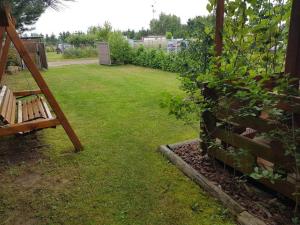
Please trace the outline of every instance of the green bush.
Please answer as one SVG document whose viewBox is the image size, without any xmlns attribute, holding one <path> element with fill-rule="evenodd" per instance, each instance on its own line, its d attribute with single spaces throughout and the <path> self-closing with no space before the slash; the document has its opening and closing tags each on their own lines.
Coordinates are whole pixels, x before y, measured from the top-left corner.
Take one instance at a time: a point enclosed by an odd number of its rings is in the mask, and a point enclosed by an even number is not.
<svg viewBox="0 0 300 225">
<path fill-rule="evenodd" d="M 171 32 L 166 32 L 166 38 L 168 39 L 172 39 L 173 35 Z"/>
<path fill-rule="evenodd" d="M 184 63 L 184 61 L 181 56 L 180 54 L 174 53 L 167 53 L 160 49 L 150 49 L 142 46 L 134 50 L 132 56 L 132 62 L 135 66 L 136 65 L 153 68 L 171 72 L 180 72 L 182 67 L 182 63 Z"/>
<path fill-rule="evenodd" d="M 95 46 L 95 42 L 96 38 L 95 35 L 91 34 L 79 33 L 74 33 L 69 36 L 66 41 L 70 44 L 76 47 L 77 48 L 85 46 L 89 46 L 93 47 Z"/>
<path fill-rule="evenodd" d="M 110 49 L 112 62 L 114 63 L 121 64 L 126 64 L 131 62 L 132 52 L 132 50 L 128 42 L 124 37 L 121 32 L 113 32 L 109 34 L 108 42 L 109 42 Z"/>
<path fill-rule="evenodd" d="M 22 66 L 21 59 L 18 53 L 15 48 L 10 48 L 9 51 L 8 55 L 7 66 L 17 66 L 21 67 Z"/>
<path fill-rule="evenodd" d="M 97 49 L 92 47 L 88 47 L 84 48 L 74 48 L 66 49 L 63 54 L 63 58 L 67 59 L 80 58 L 86 58 L 97 57 L 98 53 Z"/>
<path fill-rule="evenodd" d="M 52 45 L 47 45 L 46 48 L 46 52 L 56 52 L 56 46 Z"/>
</svg>

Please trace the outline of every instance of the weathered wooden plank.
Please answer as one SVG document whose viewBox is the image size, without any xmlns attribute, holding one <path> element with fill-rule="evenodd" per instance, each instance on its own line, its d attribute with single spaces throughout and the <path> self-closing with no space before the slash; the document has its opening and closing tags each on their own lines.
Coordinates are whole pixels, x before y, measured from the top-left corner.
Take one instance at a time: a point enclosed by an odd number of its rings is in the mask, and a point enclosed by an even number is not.
<svg viewBox="0 0 300 225">
<path fill-rule="evenodd" d="M 52 128 L 57 126 L 61 124 L 60 123 L 58 119 L 39 119 L 41 120 L 36 120 L 22 123 L 20 124 L 16 124 L 0 128 L 0 136 L 6 136 L 20 133 L 29 132 L 42 129 L 48 128 Z"/>
<path fill-rule="evenodd" d="M 34 116 L 32 104 L 31 100 L 30 99 L 27 103 L 28 116 L 28 120 L 33 120 L 34 118 Z"/>
<path fill-rule="evenodd" d="M 43 106 L 48 118 L 50 119 L 54 119 L 53 118 L 52 114 L 49 108 L 47 103 L 43 97 L 40 98 Z"/>
<path fill-rule="evenodd" d="M 16 99 L 17 98 L 13 97 L 12 108 L 10 120 L 10 124 L 15 124 L 16 118 Z"/>
<path fill-rule="evenodd" d="M 267 132 L 275 129 L 279 129 L 286 130 L 287 126 L 276 121 L 264 119 L 257 117 L 253 117 L 249 116 L 245 117 L 240 117 L 233 111 L 235 110 L 227 110 L 225 111 L 224 109 L 220 108 L 217 113 L 217 118 L 223 121 L 232 122 L 236 124 L 237 125 L 247 128 L 251 128 L 256 130 L 260 132 Z"/>
<path fill-rule="evenodd" d="M 46 114 L 45 110 L 41 101 L 41 98 L 39 98 L 37 99 L 37 103 L 39 110 L 40 114 L 41 112 L 42 117 L 46 119 L 47 118 L 48 118 Z"/>
<path fill-rule="evenodd" d="M 22 102 L 20 101 L 18 101 L 18 112 L 17 117 L 18 115 L 17 122 L 18 123 L 22 123 L 23 121 L 23 111 Z"/>
<path fill-rule="evenodd" d="M 8 122 L 6 123 L 10 123 L 11 117 L 12 112 L 13 102 L 14 97 L 12 92 L 10 92 L 8 103 L 6 114 L 5 113 L 4 119 Z"/>
<path fill-rule="evenodd" d="M 36 98 L 32 100 L 32 103 L 35 120 L 37 118 L 42 118 L 42 116 L 39 111 L 38 106 L 37 100 L 39 99 Z"/>
<path fill-rule="evenodd" d="M 5 86 L 3 86 L 0 93 L 0 111 L 1 113 L 1 109 L 4 101 L 5 94 L 7 90 L 7 87 Z"/>
<path fill-rule="evenodd" d="M 284 168 L 291 170 L 293 169 L 295 165 L 294 162 L 291 157 L 289 157 L 284 155 L 284 151 L 274 150 L 268 145 L 246 137 L 236 134 L 230 132 L 219 128 L 217 128 L 215 132 L 212 135 L 216 138 L 218 138 L 227 143 L 235 147 L 241 148 L 249 151 L 254 155 L 262 158 L 267 160 L 271 162 L 278 163 Z"/>
<path fill-rule="evenodd" d="M 238 168 L 244 171 L 242 172 L 249 175 L 253 172 L 253 165 L 255 165 L 256 161 L 256 157 L 252 155 L 249 154 L 249 155 L 241 157 L 240 159 L 235 158 L 230 154 L 224 150 L 223 149 L 215 148 L 210 148 L 210 150 L 208 152 L 209 155 L 221 161 L 226 164 L 238 169 Z"/>
<path fill-rule="evenodd" d="M 5 123 L 9 122 L 6 119 L 6 115 L 8 107 L 9 101 L 9 100 L 11 93 L 10 89 L 8 89 L 5 94 L 3 104 L 1 110 L 1 115 L 4 120 Z"/>
<path fill-rule="evenodd" d="M 276 181 L 273 185 L 269 180 L 263 179 L 257 181 L 263 184 L 269 188 L 278 192 L 282 194 L 291 199 L 294 199 L 293 193 L 295 192 L 295 186 L 289 182 L 288 182 L 284 180 L 280 180 Z M 250 173 L 254 171 L 250 171 L 248 167 L 237 167 L 234 161 L 230 160 L 230 158 L 225 156 L 225 154 L 221 152 L 223 150 L 219 150 L 219 152 L 216 151 L 214 154 L 214 157 L 219 160 L 224 162 L 227 165 L 245 174 L 249 174 Z"/>
<path fill-rule="evenodd" d="M 42 91 L 40 90 L 31 90 L 33 91 L 29 90 L 26 90 L 22 91 L 18 91 L 14 92 L 14 95 L 17 97 L 25 97 L 29 96 L 34 95 L 42 94 Z"/>
<path fill-rule="evenodd" d="M 22 105 L 23 111 L 23 122 L 29 121 L 28 120 L 28 108 L 27 101 L 23 101 L 23 107 Z"/>
</svg>

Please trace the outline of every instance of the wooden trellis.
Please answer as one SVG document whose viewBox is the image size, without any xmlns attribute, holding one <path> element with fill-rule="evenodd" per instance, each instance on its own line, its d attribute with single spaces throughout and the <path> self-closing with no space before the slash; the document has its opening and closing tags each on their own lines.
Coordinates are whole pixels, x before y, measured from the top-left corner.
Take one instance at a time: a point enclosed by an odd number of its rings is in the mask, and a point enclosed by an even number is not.
<svg viewBox="0 0 300 225">
<path fill-rule="evenodd" d="M 257 117 L 243 117 L 233 116 L 235 111 L 242 107 L 241 103 L 237 102 L 233 100 L 230 105 L 225 108 L 221 101 L 217 103 L 219 108 L 218 113 L 214 114 L 208 111 L 204 112 L 202 116 L 205 129 L 203 130 L 205 139 L 202 144 L 202 149 L 213 157 L 238 170 L 246 174 L 252 173 L 254 165 L 263 165 L 268 168 L 271 169 L 278 165 L 286 170 L 288 174 L 286 178 L 272 183 L 265 178 L 258 181 L 272 189 L 292 199 L 296 199 L 293 193 L 298 192 L 296 183 L 299 182 L 293 171 L 297 166 L 294 158 L 286 155 L 281 143 L 277 141 L 266 140 L 256 137 L 256 134 L 271 131 L 275 129 L 280 129 L 284 130 L 287 127 L 279 121 L 271 121 L 263 116 Z M 293 84 L 294 88 L 299 89 L 300 71 L 300 0 L 294 0 L 292 7 L 291 18 L 284 76 L 289 76 L 296 78 Z M 294 112 L 295 122 L 295 128 L 300 128 L 300 97 L 286 96 L 278 95 L 279 103 L 276 107 L 287 112 Z M 217 56 L 222 56 L 222 51 L 223 45 L 222 36 L 224 25 L 224 0 L 217 0 L 216 19 L 216 30 L 215 43 Z M 235 161 L 227 148 L 236 149 L 246 149 L 250 154 L 241 158 L 241 165 L 237 166 Z M 203 93 L 205 98 L 211 100 L 216 100 L 217 93 L 214 90 L 204 87 Z M 207 147 L 213 142 L 219 142 L 222 147 Z M 269 83 L 267 88 L 271 87 Z M 232 129 L 227 129 L 228 126 Z"/>
</svg>

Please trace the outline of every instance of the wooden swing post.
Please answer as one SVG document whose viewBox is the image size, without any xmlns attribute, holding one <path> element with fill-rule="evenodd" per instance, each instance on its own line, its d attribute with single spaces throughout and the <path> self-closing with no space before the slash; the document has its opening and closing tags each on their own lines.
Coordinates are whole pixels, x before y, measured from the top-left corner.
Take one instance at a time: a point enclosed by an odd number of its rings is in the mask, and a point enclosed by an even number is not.
<svg viewBox="0 0 300 225">
<path fill-rule="evenodd" d="M 37 98 L 28 103 L 19 102 L 18 109 L 21 107 L 20 115 L 22 118 L 22 110 L 29 110 L 31 115 L 32 119 L 28 121 L 21 120 L 14 124 L 14 119 L 12 115 L 14 115 L 16 106 L 16 101 L 15 97 L 24 94 L 26 96 L 32 92 L 28 91 L 13 93 L 6 87 L 7 91 L 1 89 L 2 97 L 0 93 L 0 105 L 3 110 L 1 117 L 5 119 L 10 119 L 10 123 L 5 126 L 0 128 L 0 136 L 15 134 L 22 132 L 34 131 L 35 130 L 53 127 L 59 124 L 62 125 L 77 151 L 84 149 L 82 145 L 62 110 L 37 67 L 32 60 L 17 32 L 15 28 L 13 19 L 10 14 L 8 9 L 0 9 L 0 32 L 4 30 L 7 34 L 5 44 L 1 52 L 0 73 L 0 77 L 1 79 L 6 64 L 9 46 L 11 41 L 12 42 L 40 89 L 40 91 L 34 91 L 35 94 L 42 92 L 55 114 L 57 118 L 53 118 L 43 98 Z M 22 108 L 22 103 L 25 107 L 25 109 Z M 39 116 L 44 118 L 42 120 Z"/>
<path fill-rule="evenodd" d="M 215 44 L 216 56 L 220 57 L 221 55 L 222 57 L 223 45 L 223 38 L 224 20 L 224 12 L 225 14 L 224 8 L 224 4 L 225 6 L 224 0 L 217 0 L 216 15 L 216 23 L 215 40 Z"/>
<path fill-rule="evenodd" d="M 300 1 L 298 0 L 294 0 L 293 3 L 292 8 L 290 25 L 288 43 L 287 51 L 286 55 L 285 74 L 287 74 L 292 77 L 296 78 L 295 85 L 297 89 L 299 89 L 300 71 Z"/>
<path fill-rule="evenodd" d="M 0 63 L 1 61 L 0 66 L 0 84 L 2 80 L 2 79 L 4 75 L 6 66 L 8 59 L 8 55 L 11 42 L 10 38 L 8 37 L 10 36 L 7 36 L 3 47 L 1 52 Z"/>
</svg>

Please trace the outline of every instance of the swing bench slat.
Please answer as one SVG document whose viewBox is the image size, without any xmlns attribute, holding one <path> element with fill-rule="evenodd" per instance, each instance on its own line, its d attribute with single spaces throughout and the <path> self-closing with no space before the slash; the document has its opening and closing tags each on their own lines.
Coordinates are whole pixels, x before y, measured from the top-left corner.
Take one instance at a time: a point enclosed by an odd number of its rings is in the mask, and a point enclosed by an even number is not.
<svg viewBox="0 0 300 225">
<path fill-rule="evenodd" d="M 2 86 L 0 93 L 0 120 L 3 126 L 0 126 L 0 136 L 5 134 L 4 129 L 13 128 L 9 130 L 9 134 L 10 133 L 15 130 L 17 133 L 18 125 L 22 125 L 20 129 L 24 132 L 30 132 L 35 130 L 40 129 L 41 125 L 38 124 L 43 121 L 47 121 L 47 123 L 43 123 L 42 128 L 48 128 L 47 125 L 50 127 L 54 127 L 59 124 L 57 124 L 57 120 L 53 117 L 51 112 L 46 101 L 41 97 L 36 95 L 32 96 L 25 95 L 25 97 L 30 97 L 30 99 L 17 100 L 14 92 L 10 90 L 7 86 Z M 22 97 L 19 93 L 18 91 L 18 97 Z M 26 128 L 26 123 L 28 123 L 28 128 Z"/>
</svg>

